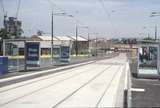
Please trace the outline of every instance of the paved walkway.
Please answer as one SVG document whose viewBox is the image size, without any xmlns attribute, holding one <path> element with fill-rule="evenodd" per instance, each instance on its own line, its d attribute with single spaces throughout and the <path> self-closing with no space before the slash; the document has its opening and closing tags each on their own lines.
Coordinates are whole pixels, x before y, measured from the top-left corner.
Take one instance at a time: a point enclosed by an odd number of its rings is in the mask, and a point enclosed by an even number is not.
<svg viewBox="0 0 160 108">
<path fill-rule="evenodd" d="M 123 54 L 118 55 L 120 56 L 110 59 L 102 60 L 89 64 L 70 69 L 66 70 L 56 73 L 45 76 L 14 84 L 0 88 L 0 107 L 3 108 L 51 108 L 55 107 L 66 108 L 66 107 L 71 108 L 75 108 L 102 107 L 115 107 L 117 106 L 122 107 L 123 103 L 123 94 L 125 78 L 125 72 L 126 68 L 127 60 L 126 56 Z"/>
</svg>

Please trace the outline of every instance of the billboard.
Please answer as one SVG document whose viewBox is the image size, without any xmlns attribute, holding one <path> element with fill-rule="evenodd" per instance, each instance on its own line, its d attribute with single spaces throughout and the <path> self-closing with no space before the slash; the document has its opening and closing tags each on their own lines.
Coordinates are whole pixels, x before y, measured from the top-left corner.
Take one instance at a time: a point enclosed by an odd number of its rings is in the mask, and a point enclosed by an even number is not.
<svg viewBox="0 0 160 108">
<path fill-rule="evenodd" d="M 25 53 L 26 61 L 26 66 L 33 67 L 39 66 L 40 64 L 40 43 L 38 42 L 27 42 L 25 43 L 26 55 Z"/>
<path fill-rule="evenodd" d="M 148 68 L 157 68 L 158 64 L 158 48 L 153 46 L 144 46 L 140 48 L 139 53 L 139 67 L 143 68 L 147 67 Z"/>
</svg>

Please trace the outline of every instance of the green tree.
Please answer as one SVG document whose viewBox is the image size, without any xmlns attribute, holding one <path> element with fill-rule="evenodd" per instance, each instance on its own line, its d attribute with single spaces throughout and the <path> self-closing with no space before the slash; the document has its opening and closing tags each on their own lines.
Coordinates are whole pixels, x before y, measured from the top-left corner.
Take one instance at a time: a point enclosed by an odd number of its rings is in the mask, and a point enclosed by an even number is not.
<svg viewBox="0 0 160 108">
<path fill-rule="evenodd" d="M 0 55 L 2 55 L 3 47 L 3 39 L 9 39 L 10 38 L 9 34 L 6 29 L 2 28 L 0 30 Z"/>
<path fill-rule="evenodd" d="M 154 39 L 150 37 L 147 37 L 142 40 L 154 40 Z"/>
<path fill-rule="evenodd" d="M 2 28 L 0 30 L 0 37 L 1 41 L 4 39 L 9 39 L 10 38 L 9 34 L 6 29 Z"/>
</svg>

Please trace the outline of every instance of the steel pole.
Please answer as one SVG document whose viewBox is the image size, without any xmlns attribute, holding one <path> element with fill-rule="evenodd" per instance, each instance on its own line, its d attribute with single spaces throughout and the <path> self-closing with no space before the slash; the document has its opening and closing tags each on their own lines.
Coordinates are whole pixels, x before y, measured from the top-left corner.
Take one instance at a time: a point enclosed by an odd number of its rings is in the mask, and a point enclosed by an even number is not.
<svg viewBox="0 0 160 108">
<path fill-rule="evenodd" d="M 52 10 L 51 23 L 51 62 L 53 65 L 53 36 L 54 38 L 53 29 L 53 12 Z"/>
<path fill-rule="evenodd" d="M 76 41 L 75 45 L 77 46 L 75 46 L 76 56 L 78 56 L 78 27 L 76 25 Z"/>
<path fill-rule="evenodd" d="M 157 39 L 157 26 L 155 26 L 155 42 Z"/>
</svg>

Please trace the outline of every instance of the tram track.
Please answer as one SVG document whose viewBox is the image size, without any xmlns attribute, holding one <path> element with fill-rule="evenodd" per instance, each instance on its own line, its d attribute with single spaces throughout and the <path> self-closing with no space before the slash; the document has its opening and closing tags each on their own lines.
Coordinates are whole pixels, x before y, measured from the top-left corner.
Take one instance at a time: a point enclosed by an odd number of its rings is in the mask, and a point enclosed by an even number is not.
<svg viewBox="0 0 160 108">
<path fill-rule="evenodd" d="M 75 74 L 71 76 L 64 79 L 62 79 L 49 85 L 43 87 L 35 90 L 26 94 L 25 94 L 21 96 L 8 101 L 0 105 L 0 107 L 1 107 L 15 101 L 27 96 L 28 96 L 42 90 L 50 87 L 65 81 L 73 78 L 80 75 L 80 74 L 84 74 L 85 73 L 91 69 L 93 69 L 93 67 L 89 68 L 88 70 L 84 70 L 82 73 L 82 71 L 77 73 L 78 74 Z M 107 68 L 110 67 L 112 66 L 107 66 Z M 35 83 L 34 81 L 32 84 Z M 73 69 L 72 73 L 74 71 Z M 45 80 L 44 78 L 43 80 Z M 40 79 L 39 81 L 41 81 Z M 23 86 L 25 86 L 24 84 Z M 67 73 L 68 73 L 68 72 L 67 71 Z M 53 78 L 53 77 L 52 76 L 52 78 Z M 46 79 L 47 79 L 47 78 L 46 77 Z M 30 84 L 31 84 L 31 83 L 30 82 Z M 21 85 L 21 87 L 22 87 L 22 86 Z M 15 88 L 14 87 L 14 89 L 15 89 Z M 10 90 L 11 90 L 11 89 L 10 88 Z M 13 90 L 13 89 L 12 88 L 12 90 Z"/>
<path fill-rule="evenodd" d="M 109 82 L 109 85 L 108 83 L 105 89 L 97 103 L 95 107 L 95 108 L 99 108 L 98 107 L 103 98 L 107 92 L 112 83 L 112 82 L 115 78 L 121 67 L 120 65 L 119 68 L 115 71 L 113 76 Z"/>
<path fill-rule="evenodd" d="M 104 69 L 93 77 L 85 83 L 71 93 L 64 98 L 53 106 L 52 108 L 56 108 L 57 107 L 62 103 L 72 96 L 76 93 L 81 89 L 90 83 L 94 80 L 101 75 L 107 70 L 113 66 L 111 65 L 108 66 L 108 67 Z"/>
<path fill-rule="evenodd" d="M 70 73 L 74 71 L 74 68 L 72 69 L 67 70 L 67 73 L 66 71 L 64 72 L 65 71 L 58 73 L 60 74 L 54 75 L 47 77 L 34 81 L 29 82 L 18 86 L 7 89 L 3 90 L 0 91 L 0 93 L 6 92 L 11 90 L 15 89 L 28 85 L 32 84 L 45 80 L 49 79 L 62 75 Z M 88 63 L 87 65 L 89 65 Z M 81 73 L 80 71 L 79 73 Z M 85 66 L 86 66 L 86 65 L 85 64 Z M 83 66 L 82 65 L 82 67 L 83 67 Z M 90 69 L 90 68 L 89 67 L 89 69 Z"/>
</svg>

